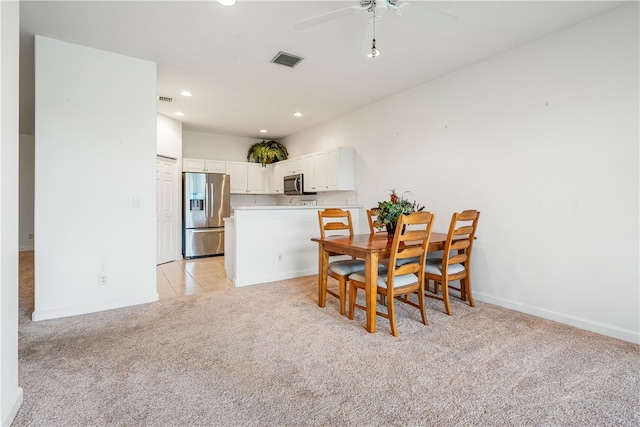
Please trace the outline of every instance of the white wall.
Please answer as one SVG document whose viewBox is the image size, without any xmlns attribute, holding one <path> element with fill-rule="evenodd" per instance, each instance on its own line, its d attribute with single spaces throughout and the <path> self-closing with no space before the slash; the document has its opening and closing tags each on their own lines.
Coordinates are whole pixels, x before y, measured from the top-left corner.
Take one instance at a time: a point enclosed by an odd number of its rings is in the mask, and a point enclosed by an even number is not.
<svg viewBox="0 0 640 427">
<path fill-rule="evenodd" d="M 283 140 L 293 154 L 352 144 L 358 154 L 359 201 L 367 207 L 387 197 L 389 188 L 407 192 L 437 215 L 435 230 L 446 230 L 452 212 L 474 208 L 482 211 L 473 261 L 473 287 L 477 299 L 630 341 L 640 343 L 638 246 L 639 190 L 638 152 L 639 130 L 639 45 L 638 2 L 495 57 Z"/>
<path fill-rule="evenodd" d="M 156 288 L 155 172 L 157 115 L 156 110 L 156 64 L 150 62 L 37 36 L 35 42 L 36 121 L 35 126 L 35 305 L 34 320 L 65 316 L 154 301 L 158 299 Z M 107 275 L 108 285 L 99 287 L 100 274 Z M 140 207 L 134 209 L 134 199 L 139 199 Z"/>
<path fill-rule="evenodd" d="M 34 250 L 34 179 L 35 135 L 19 134 L 19 247 L 21 251 Z M 157 114 L 157 154 L 176 159 L 176 170 L 179 177 L 181 169 L 182 155 L 182 123 L 166 116 Z M 177 208 L 180 212 L 180 182 L 178 178 L 176 188 Z M 178 247 L 178 256 L 180 251 Z"/>
<path fill-rule="evenodd" d="M 20 134 L 19 137 L 19 238 L 19 250 L 25 251 L 34 249 L 34 179 L 35 135 L 30 135 Z"/>
<path fill-rule="evenodd" d="M 249 138 L 187 131 L 183 131 L 183 157 L 190 158 L 197 158 L 236 161 L 246 161 L 246 157 L 249 147 L 256 142 L 262 141 L 261 139 Z"/>
<path fill-rule="evenodd" d="M 179 121 L 157 113 L 157 154 L 163 156 L 178 159 L 180 166 L 179 170 L 181 170 L 182 146 L 182 123 Z"/>
<path fill-rule="evenodd" d="M 22 403 L 23 395 L 22 389 L 18 387 L 18 209 L 18 91 L 19 35 L 19 2 L 0 2 L 0 141 L 0 310 L 0 324 L 2 332 L 0 339 L 0 422 L 3 427 L 10 425 Z"/>
</svg>

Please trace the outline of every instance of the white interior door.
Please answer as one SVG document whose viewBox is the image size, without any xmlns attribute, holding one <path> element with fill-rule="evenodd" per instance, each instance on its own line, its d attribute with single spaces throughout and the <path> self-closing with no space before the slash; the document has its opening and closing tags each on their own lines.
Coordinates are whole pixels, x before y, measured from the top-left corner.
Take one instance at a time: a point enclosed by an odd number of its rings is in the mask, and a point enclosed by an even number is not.
<svg viewBox="0 0 640 427">
<path fill-rule="evenodd" d="M 177 249 L 177 223 L 175 189 L 177 186 L 176 181 L 177 177 L 176 166 L 176 161 L 171 159 L 161 157 L 157 157 L 156 179 L 157 191 L 157 265 L 175 260 Z"/>
</svg>

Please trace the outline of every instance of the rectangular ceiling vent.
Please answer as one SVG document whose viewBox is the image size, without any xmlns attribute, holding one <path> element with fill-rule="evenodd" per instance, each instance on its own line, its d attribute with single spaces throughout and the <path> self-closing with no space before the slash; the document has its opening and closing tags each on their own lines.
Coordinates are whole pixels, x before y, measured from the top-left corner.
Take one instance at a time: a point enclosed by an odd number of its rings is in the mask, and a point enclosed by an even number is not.
<svg viewBox="0 0 640 427">
<path fill-rule="evenodd" d="M 270 62 L 287 66 L 292 68 L 298 64 L 303 58 L 287 53 L 280 51 L 276 55 Z"/>
<path fill-rule="evenodd" d="M 172 103 L 174 99 L 170 97 L 162 96 L 157 96 L 157 101 L 162 102 Z"/>
</svg>

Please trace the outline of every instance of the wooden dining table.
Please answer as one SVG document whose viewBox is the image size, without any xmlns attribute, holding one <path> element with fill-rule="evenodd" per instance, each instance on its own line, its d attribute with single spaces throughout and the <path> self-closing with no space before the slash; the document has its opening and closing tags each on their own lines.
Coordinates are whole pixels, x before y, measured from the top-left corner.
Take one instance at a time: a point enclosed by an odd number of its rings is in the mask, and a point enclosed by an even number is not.
<svg viewBox="0 0 640 427">
<path fill-rule="evenodd" d="M 376 285 L 378 277 L 378 270 L 379 260 L 390 257 L 391 241 L 385 232 L 370 234 L 358 234 L 351 236 L 329 236 L 325 238 L 311 238 L 312 241 L 319 243 L 319 258 L 318 285 L 319 291 L 318 304 L 321 308 L 326 306 L 326 293 L 328 273 L 329 254 L 341 254 L 365 260 L 366 330 L 371 333 L 375 333 L 376 321 Z M 447 237 L 447 233 L 432 232 L 430 238 L 428 252 L 443 250 Z"/>
</svg>

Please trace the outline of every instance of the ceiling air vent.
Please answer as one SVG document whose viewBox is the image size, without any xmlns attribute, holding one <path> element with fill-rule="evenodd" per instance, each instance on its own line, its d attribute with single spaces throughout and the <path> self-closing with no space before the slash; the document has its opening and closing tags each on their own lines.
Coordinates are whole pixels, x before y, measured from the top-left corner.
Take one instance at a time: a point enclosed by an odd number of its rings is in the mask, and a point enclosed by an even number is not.
<svg viewBox="0 0 640 427">
<path fill-rule="evenodd" d="M 270 62 L 287 66 L 292 68 L 298 64 L 303 58 L 290 54 L 280 51 Z"/>
<path fill-rule="evenodd" d="M 172 103 L 174 99 L 170 97 L 162 96 L 157 96 L 157 101 L 162 102 Z"/>
</svg>

